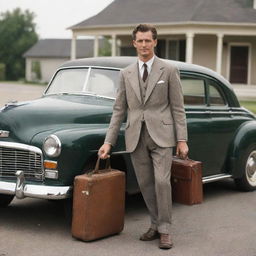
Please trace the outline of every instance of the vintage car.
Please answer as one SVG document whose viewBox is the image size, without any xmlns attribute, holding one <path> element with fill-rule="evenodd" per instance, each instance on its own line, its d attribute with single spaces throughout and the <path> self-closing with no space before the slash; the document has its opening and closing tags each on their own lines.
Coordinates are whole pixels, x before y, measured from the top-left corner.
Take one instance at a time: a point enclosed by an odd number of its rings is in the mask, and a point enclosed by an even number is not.
<svg viewBox="0 0 256 256">
<path fill-rule="evenodd" d="M 94 166 L 98 149 L 102 145 L 111 117 L 113 104 L 118 87 L 119 71 L 135 61 L 136 57 L 101 57 L 70 61 L 64 64 L 58 69 L 41 98 L 25 102 L 7 104 L 0 110 L 0 206 L 7 206 L 12 200 L 14 196 L 18 198 L 31 197 L 47 199 L 64 199 L 72 196 L 72 188 L 74 177 L 87 171 Z M 203 182 L 205 183 L 226 178 L 233 178 L 240 189 L 253 191 L 256 187 L 256 119 L 254 115 L 240 105 L 231 85 L 223 77 L 211 70 L 200 66 L 179 62 L 169 61 L 179 68 L 182 82 L 188 127 L 190 153 L 189 157 L 203 162 Z M 128 193 L 135 193 L 139 191 L 130 158 L 129 153 L 125 151 L 124 137 L 125 121 L 121 128 L 117 145 L 113 148 L 112 161 L 112 166 L 126 172 L 126 188 Z"/>
</svg>

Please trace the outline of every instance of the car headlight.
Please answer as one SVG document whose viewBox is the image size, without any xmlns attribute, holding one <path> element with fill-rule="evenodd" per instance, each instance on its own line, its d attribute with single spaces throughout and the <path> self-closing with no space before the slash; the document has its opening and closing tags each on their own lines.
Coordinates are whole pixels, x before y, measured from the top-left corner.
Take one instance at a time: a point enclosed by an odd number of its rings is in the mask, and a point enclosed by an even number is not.
<svg viewBox="0 0 256 256">
<path fill-rule="evenodd" d="M 56 157 L 60 155 L 61 151 L 61 143 L 59 138 L 55 135 L 51 135 L 47 137 L 46 138 L 43 145 L 43 149 L 46 154 L 50 157 Z"/>
</svg>

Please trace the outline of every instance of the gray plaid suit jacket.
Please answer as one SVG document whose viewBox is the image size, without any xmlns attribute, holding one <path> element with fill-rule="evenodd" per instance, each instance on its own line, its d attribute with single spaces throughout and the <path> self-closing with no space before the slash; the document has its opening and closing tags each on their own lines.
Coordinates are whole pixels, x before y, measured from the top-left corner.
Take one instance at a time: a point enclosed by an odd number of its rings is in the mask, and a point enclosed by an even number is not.
<svg viewBox="0 0 256 256">
<path fill-rule="evenodd" d="M 178 69 L 173 65 L 155 56 L 151 71 L 148 78 L 148 84 L 144 103 L 142 100 L 139 82 L 139 74 L 137 62 L 122 70 L 120 76 L 120 84 L 115 103 L 113 107 L 113 112 L 108 131 L 106 136 L 105 141 L 113 146 L 115 145 L 120 127 L 127 114 L 126 128 L 125 132 L 126 150 L 133 153 L 138 143 L 143 119 L 144 119 L 149 133 L 151 137 L 158 146 L 163 147 L 174 147 L 179 140 L 187 140 L 187 130 L 182 91 Z"/>
</svg>

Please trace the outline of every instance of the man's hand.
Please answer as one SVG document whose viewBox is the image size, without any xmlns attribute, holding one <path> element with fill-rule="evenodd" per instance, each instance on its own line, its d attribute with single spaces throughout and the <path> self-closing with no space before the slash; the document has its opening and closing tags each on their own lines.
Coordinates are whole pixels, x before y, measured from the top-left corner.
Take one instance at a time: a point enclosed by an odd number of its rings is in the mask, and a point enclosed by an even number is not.
<svg viewBox="0 0 256 256">
<path fill-rule="evenodd" d="M 98 156 L 102 159 L 106 159 L 110 157 L 109 153 L 111 149 L 111 145 L 106 143 L 102 145 L 98 152 Z"/>
<path fill-rule="evenodd" d="M 186 159 L 188 155 L 188 150 L 189 152 L 188 146 L 186 142 L 187 141 L 178 141 L 176 148 L 176 155 L 182 159 Z"/>
</svg>

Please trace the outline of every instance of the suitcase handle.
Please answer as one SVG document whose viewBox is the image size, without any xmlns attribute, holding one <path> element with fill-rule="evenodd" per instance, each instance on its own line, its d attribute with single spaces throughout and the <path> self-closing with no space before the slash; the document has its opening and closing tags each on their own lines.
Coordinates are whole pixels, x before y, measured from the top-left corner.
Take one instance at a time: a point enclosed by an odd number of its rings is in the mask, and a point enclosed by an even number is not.
<svg viewBox="0 0 256 256">
<path fill-rule="evenodd" d="M 101 158 L 99 156 L 96 162 L 96 163 L 94 170 L 89 174 L 93 175 L 91 174 L 95 174 L 99 173 L 99 167 Z M 109 171 L 111 170 L 110 159 L 111 158 L 107 158 L 106 161 L 105 169 L 103 170 L 107 170 Z"/>
<path fill-rule="evenodd" d="M 187 160 L 191 160 L 188 156 L 188 154 L 185 159 L 181 158 L 177 155 L 175 155 L 174 154 L 173 159 Z"/>
</svg>

